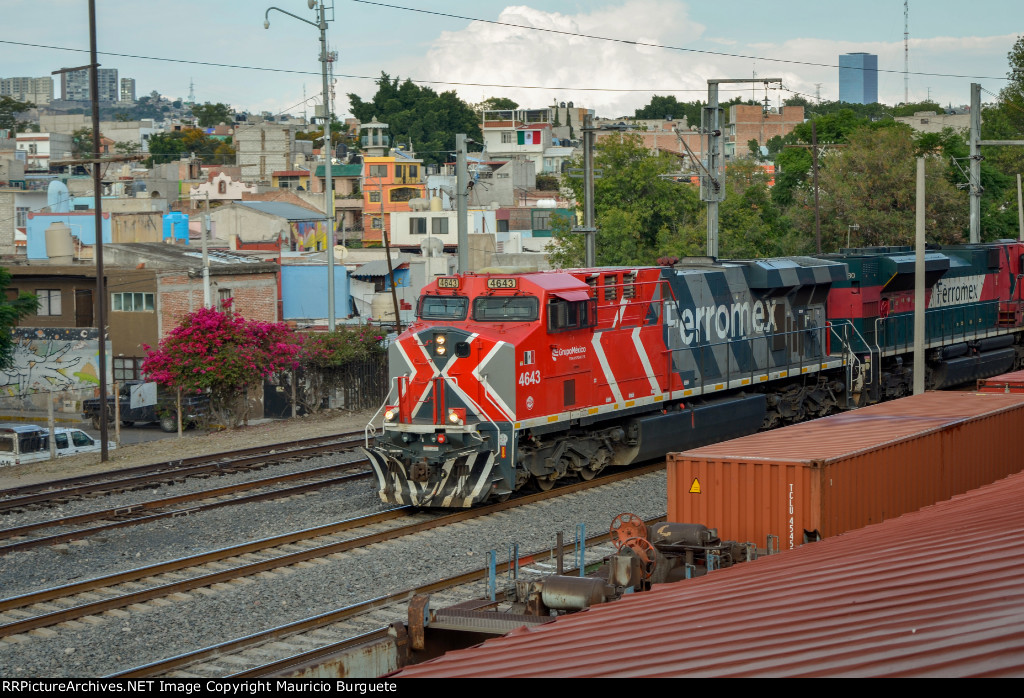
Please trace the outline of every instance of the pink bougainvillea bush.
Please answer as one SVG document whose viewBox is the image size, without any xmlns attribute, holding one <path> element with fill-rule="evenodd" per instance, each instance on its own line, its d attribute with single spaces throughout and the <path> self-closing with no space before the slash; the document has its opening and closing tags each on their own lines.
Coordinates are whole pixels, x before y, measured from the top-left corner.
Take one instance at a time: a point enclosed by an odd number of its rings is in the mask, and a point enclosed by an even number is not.
<svg viewBox="0 0 1024 698">
<path fill-rule="evenodd" d="M 247 417 L 248 407 L 246 397 L 251 389 L 257 395 L 264 379 L 278 372 L 298 368 L 301 345 L 294 333 L 285 324 L 251 321 L 225 310 L 203 308 L 187 315 L 159 344 L 155 351 L 144 345 L 148 353 L 141 369 L 150 379 L 168 388 L 191 392 L 210 392 L 213 416 L 223 425 L 234 426 Z"/>
</svg>

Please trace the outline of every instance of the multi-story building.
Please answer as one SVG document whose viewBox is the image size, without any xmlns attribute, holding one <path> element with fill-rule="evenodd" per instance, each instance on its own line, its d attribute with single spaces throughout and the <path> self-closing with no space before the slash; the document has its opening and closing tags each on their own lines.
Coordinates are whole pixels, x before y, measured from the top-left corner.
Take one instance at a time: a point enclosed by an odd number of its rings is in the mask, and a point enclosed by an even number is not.
<svg viewBox="0 0 1024 698">
<path fill-rule="evenodd" d="M 861 52 L 839 55 L 839 102 L 869 104 L 878 102 L 878 60 L 877 55 Z"/>
<path fill-rule="evenodd" d="M 24 132 L 16 134 L 17 150 L 26 152 L 25 170 L 49 170 L 51 160 L 56 160 L 70 158 L 72 153 L 72 138 L 69 134 Z"/>
<path fill-rule="evenodd" d="M 390 215 L 395 212 L 411 211 L 410 200 L 426 198 L 422 161 L 400 150 L 393 150 L 391 155 L 377 157 L 363 156 L 363 243 L 369 245 L 380 245 L 383 241 L 383 230 L 391 230 Z"/>
<path fill-rule="evenodd" d="M 136 101 L 136 81 L 132 78 L 122 78 L 120 81 L 120 102 L 133 103 Z"/>
<path fill-rule="evenodd" d="M 91 100 L 89 85 L 89 71 L 85 69 L 61 73 L 61 100 L 66 101 L 87 101 Z M 109 69 L 97 68 L 98 92 L 99 102 L 117 102 L 119 97 L 118 73 L 117 69 Z"/>
<path fill-rule="evenodd" d="M 274 171 L 294 170 L 296 162 L 301 151 L 295 140 L 295 135 L 299 128 L 295 126 L 284 126 L 267 122 L 252 124 L 242 124 L 235 129 L 236 161 L 242 172 L 242 181 L 249 183 L 262 183 L 270 185 Z"/>
<path fill-rule="evenodd" d="M 482 115 L 482 129 L 485 153 L 488 159 L 496 161 L 506 161 L 514 159 L 526 159 L 532 161 L 538 174 L 550 174 L 559 172 L 563 161 L 571 155 L 571 148 L 553 135 L 554 108 L 539 109 L 485 110 Z M 582 129 L 582 122 L 574 128 Z"/>
<path fill-rule="evenodd" d="M 789 106 L 767 111 L 760 105 L 731 105 L 729 109 L 726 130 L 725 154 L 727 158 L 745 157 L 751 154 L 748 143 L 755 140 L 759 146 L 764 146 L 770 138 L 777 136 L 784 137 L 804 121 L 804 106 Z"/>
<path fill-rule="evenodd" d="M 38 105 L 49 104 L 53 99 L 53 79 L 49 77 L 32 78 L 28 77 L 14 77 L 12 78 L 0 78 L 0 97 L 6 96 L 19 101 L 28 101 Z"/>
</svg>

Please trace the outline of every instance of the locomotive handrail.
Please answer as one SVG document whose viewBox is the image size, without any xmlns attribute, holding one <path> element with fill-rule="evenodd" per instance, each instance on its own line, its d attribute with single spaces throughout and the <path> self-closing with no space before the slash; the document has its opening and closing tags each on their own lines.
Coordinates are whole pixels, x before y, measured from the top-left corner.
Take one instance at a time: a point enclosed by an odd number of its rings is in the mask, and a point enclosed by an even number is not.
<svg viewBox="0 0 1024 698">
<path fill-rule="evenodd" d="M 386 407 L 389 404 L 391 395 L 398 377 L 396 376 L 391 379 L 389 383 L 389 390 L 385 397 L 384 401 L 380 408 L 374 413 L 364 429 L 364 442 L 367 448 L 369 448 L 369 440 L 371 435 L 376 436 L 376 429 L 373 425 L 374 421 L 377 417 Z M 383 425 L 382 432 L 383 434 Z"/>
</svg>

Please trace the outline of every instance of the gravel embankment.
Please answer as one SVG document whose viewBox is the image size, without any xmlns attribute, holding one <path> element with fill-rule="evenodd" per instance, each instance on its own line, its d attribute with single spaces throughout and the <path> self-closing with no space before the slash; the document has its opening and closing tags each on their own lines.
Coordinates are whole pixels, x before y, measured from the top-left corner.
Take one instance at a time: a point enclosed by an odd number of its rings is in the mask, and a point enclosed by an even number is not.
<svg viewBox="0 0 1024 698">
<path fill-rule="evenodd" d="M 664 472 L 539 504 L 522 507 L 478 520 L 419 534 L 361 551 L 334 556 L 321 564 L 293 567 L 284 572 L 247 578 L 247 584 L 188 593 L 187 598 L 166 605 L 146 604 L 145 610 L 102 615 L 102 622 L 81 622 L 0 642 L 0 675 L 9 678 L 34 677 L 97 677 L 355 603 L 484 566 L 488 549 L 497 549 L 499 560 L 505 560 L 510 544 L 518 542 L 522 553 L 553 545 L 557 531 L 564 531 L 567 543 L 573 540 L 578 523 L 584 523 L 588 535 L 606 531 L 614 516 L 627 511 L 646 518 L 666 511 Z M 79 545 L 21 553 L 0 561 L 0 583 L 7 598 L 14 583 L 24 590 L 50 585 L 105 568 L 137 567 L 176 555 L 221 547 L 236 542 L 312 526 L 374 510 L 381 506 L 372 491 L 341 488 L 319 494 L 250 506 L 233 507 L 154 525 L 125 529 Z"/>
</svg>

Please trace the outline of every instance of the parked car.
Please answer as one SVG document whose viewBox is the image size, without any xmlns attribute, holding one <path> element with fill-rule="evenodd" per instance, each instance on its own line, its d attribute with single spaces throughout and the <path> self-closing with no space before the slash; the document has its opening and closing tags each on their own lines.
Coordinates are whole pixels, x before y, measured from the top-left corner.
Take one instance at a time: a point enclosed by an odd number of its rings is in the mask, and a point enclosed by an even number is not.
<svg viewBox="0 0 1024 698">
<path fill-rule="evenodd" d="M 130 427 L 137 423 L 141 424 L 158 422 L 162 430 L 169 433 L 177 431 L 177 396 L 158 391 L 156 404 L 133 408 L 130 403 L 131 387 L 142 382 L 123 383 L 119 389 L 119 417 L 123 426 Z M 209 396 L 204 394 L 182 396 L 182 424 L 185 429 L 204 422 L 209 412 Z M 91 422 L 95 429 L 101 428 L 100 404 L 99 397 L 83 400 L 83 417 Z M 107 423 L 112 423 L 115 418 L 114 395 L 107 395 Z"/>
<path fill-rule="evenodd" d="M 0 424 L 0 467 L 18 465 L 50 459 L 49 444 L 49 431 L 37 425 L 21 424 Z M 82 430 L 75 428 L 54 428 L 55 457 L 60 457 L 101 450 L 101 443 Z M 116 448 L 115 442 L 108 442 L 108 449 Z"/>
</svg>

